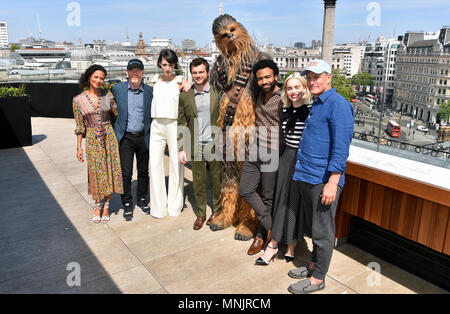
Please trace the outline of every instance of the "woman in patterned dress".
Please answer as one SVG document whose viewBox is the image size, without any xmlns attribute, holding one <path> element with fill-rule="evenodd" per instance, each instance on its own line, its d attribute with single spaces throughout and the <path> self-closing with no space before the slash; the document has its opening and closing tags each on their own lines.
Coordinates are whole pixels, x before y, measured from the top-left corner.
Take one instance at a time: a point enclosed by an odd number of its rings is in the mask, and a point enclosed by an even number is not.
<svg viewBox="0 0 450 314">
<path fill-rule="evenodd" d="M 96 223 L 109 221 L 109 203 L 112 193 L 123 194 L 123 185 L 121 168 L 120 164 L 118 143 L 111 122 L 111 115 L 117 117 L 117 107 L 111 92 L 100 88 L 104 84 L 104 79 L 107 73 L 105 69 L 99 65 L 92 65 L 81 76 L 79 82 L 81 88 L 85 89 L 83 92 L 73 98 L 73 109 L 76 126 L 75 134 L 77 135 L 77 151 L 76 156 L 80 162 L 84 162 L 82 144 L 82 139 L 86 137 L 85 144 L 88 174 L 88 194 L 90 194 L 95 202 L 92 221 Z M 103 212 L 102 217 L 100 217 L 103 205 Z"/>
</svg>

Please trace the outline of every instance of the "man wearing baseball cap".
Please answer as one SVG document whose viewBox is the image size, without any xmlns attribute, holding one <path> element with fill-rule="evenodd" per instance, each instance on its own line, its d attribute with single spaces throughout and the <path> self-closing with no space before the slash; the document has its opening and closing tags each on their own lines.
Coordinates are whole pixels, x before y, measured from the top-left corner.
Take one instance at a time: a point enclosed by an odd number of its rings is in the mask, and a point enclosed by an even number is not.
<svg viewBox="0 0 450 314">
<path fill-rule="evenodd" d="M 150 110 L 153 93 L 153 88 L 141 82 L 144 75 L 144 66 L 141 60 L 137 59 L 133 59 L 128 62 L 127 68 L 128 82 L 123 82 L 115 85 L 112 89 L 118 108 L 118 116 L 114 127 L 119 144 L 119 150 L 121 162 L 123 180 L 124 192 L 122 196 L 122 200 L 124 207 L 124 212 L 123 216 L 127 221 L 131 221 L 133 217 L 133 198 L 131 192 L 131 186 L 134 156 L 136 155 L 138 176 L 136 205 L 146 215 L 150 214 L 150 209 L 148 205 L 147 196 L 149 181 L 149 140 L 151 119 L 150 114 Z"/>
<path fill-rule="evenodd" d="M 313 247 L 311 262 L 307 265 L 289 271 L 289 276 L 296 279 L 305 279 L 289 286 L 288 290 L 292 293 L 307 293 L 323 289 L 325 285 L 325 277 L 329 267 L 334 247 L 335 233 L 335 216 L 339 197 L 343 187 L 345 178 L 344 174 L 353 132 L 354 120 L 353 106 L 343 97 L 337 93 L 335 88 L 331 88 L 331 66 L 322 59 L 315 59 L 310 62 L 302 73 L 306 77 L 309 90 L 314 97 L 314 101 L 305 125 L 299 147 L 293 180 L 300 181 L 300 191 L 304 208 L 306 228 L 312 237 Z"/>
</svg>

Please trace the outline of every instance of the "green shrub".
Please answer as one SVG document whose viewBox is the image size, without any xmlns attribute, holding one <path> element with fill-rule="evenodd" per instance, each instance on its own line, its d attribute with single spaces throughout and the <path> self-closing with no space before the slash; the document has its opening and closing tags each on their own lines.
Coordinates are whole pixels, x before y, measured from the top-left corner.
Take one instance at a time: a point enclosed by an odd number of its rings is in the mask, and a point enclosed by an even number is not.
<svg viewBox="0 0 450 314">
<path fill-rule="evenodd" d="M 21 85 L 17 88 L 9 86 L 4 86 L 0 87 L 0 98 L 9 97 L 13 97 L 24 96 L 26 87 L 23 83 L 22 85 Z"/>
</svg>

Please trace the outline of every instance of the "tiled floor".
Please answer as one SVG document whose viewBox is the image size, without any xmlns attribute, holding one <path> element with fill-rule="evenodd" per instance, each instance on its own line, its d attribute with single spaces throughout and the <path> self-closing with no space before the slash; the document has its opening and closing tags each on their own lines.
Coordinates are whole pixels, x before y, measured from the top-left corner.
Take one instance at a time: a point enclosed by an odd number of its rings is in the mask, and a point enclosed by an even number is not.
<svg viewBox="0 0 450 314">
<path fill-rule="evenodd" d="M 297 247 L 296 261 L 288 264 L 280 258 L 266 268 L 252 265 L 256 257 L 245 254 L 250 243 L 233 240 L 234 228 L 213 232 L 205 227 L 198 231 L 191 230 L 195 216 L 191 206 L 192 192 L 191 171 L 186 169 L 185 189 L 186 207 L 180 216 L 156 219 L 136 211 L 133 222 L 125 222 L 122 217 L 121 201 L 118 195 L 113 196 L 112 205 L 113 215 L 110 223 L 106 225 L 91 223 L 91 200 L 87 193 L 87 175 L 86 164 L 79 163 L 75 158 L 76 138 L 73 134 L 74 121 L 70 119 L 56 119 L 32 118 L 34 146 L 0 151 L 0 165 L 2 172 L 0 179 L 0 206 L 2 213 L 0 224 L 0 293 L 159 293 L 202 294 L 233 293 L 242 294 L 277 293 L 286 294 L 288 285 L 296 281 L 287 276 L 289 269 L 307 262 L 310 255 L 311 243 L 309 239 Z M 335 250 L 323 293 L 448 293 L 443 290 L 419 278 L 381 260 L 353 246 L 346 244 Z M 367 267 L 370 262 L 379 267 L 380 275 Z M 79 277 L 81 286 L 73 286 Z"/>
</svg>

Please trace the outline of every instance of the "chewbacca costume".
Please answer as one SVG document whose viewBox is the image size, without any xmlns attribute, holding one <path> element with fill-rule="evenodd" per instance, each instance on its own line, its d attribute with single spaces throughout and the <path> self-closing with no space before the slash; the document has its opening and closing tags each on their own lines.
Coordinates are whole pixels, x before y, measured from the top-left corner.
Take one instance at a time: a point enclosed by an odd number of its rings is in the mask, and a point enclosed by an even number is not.
<svg viewBox="0 0 450 314">
<path fill-rule="evenodd" d="M 242 152 L 248 153 L 249 145 L 252 141 L 255 124 L 255 105 L 258 88 L 257 84 L 252 75 L 252 67 L 260 59 L 272 59 L 268 54 L 264 54 L 258 51 L 254 45 L 253 41 L 247 30 L 230 15 L 225 14 L 215 19 L 212 29 L 216 43 L 220 51 L 220 55 L 215 62 L 211 72 L 211 83 L 215 88 L 223 93 L 220 103 L 220 109 L 217 125 L 222 128 L 224 142 L 222 147 L 224 156 L 222 167 L 221 201 L 222 211 L 217 215 L 209 226 L 212 231 L 221 230 L 232 225 L 236 226 L 235 239 L 246 241 L 252 239 L 258 226 L 258 221 L 252 208 L 238 193 L 243 163 L 246 156 L 242 156 Z M 233 160 L 226 159 L 227 149 Z"/>
</svg>

